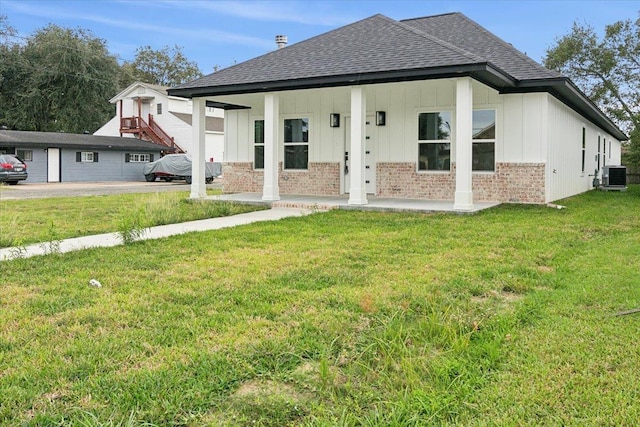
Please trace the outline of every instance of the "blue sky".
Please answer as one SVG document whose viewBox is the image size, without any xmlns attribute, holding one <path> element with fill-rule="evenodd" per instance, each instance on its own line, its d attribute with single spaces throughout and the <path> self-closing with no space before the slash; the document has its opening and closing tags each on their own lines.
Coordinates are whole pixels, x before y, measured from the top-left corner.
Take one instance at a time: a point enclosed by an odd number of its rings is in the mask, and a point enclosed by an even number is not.
<svg viewBox="0 0 640 427">
<path fill-rule="evenodd" d="M 637 19 L 640 8 L 640 1 L 622 0 L 597 1 L 593 0 L 571 1 L 550 0 L 528 1 L 470 1 L 368 0 L 289 1 L 121 0 L 116 1 L 98 0 L 0 0 L 0 14 L 6 15 L 10 24 L 24 37 L 51 23 L 66 27 L 90 29 L 94 35 L 107 40 L 109 50 L 123 60 L 132 60 L 138 47 L 149 45 L 155 49 L 176 45 L 181 46 L 187 57 L 196 62 L 205 74 L 212 73 L 214 66 L 227 67 L 275 49 L 275 34 L 287 35 L 290 44 L 315 36 L 352 22 L 380 13 L 396 20 L 460 11 L 539 62 L 556 38 L 569 32 L 574 21 L 589 24 L 601 32 L 605 25 L 624 19 Z"/>
</svg>

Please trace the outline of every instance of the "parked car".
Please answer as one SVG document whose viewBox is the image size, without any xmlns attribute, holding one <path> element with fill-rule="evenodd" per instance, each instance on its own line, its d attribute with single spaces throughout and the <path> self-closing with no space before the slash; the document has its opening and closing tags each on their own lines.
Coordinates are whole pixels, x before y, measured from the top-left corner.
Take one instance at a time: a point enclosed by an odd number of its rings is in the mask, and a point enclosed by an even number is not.
<svg viewBox="0 0 640 427">
<path fill-rule="evenodd" d="M 168 154 L 156 161 L 152 162 L 146 164 L 143 171 L 145 178 L 147 182 L 152 182 L 159 178 L 162 180 L 169 182 L 176 179 L 184 179 L 187 184 L 191 184 L 192 180 L 192 160 L 190 155 L 186 154 Z M 221 163 L 205 162 L 205 183 L 211 183 L 217 177 L 221 175 Z"/>
<path fill-rule="evenodd" d="M 26 180 L 28 176 L 26 163 L 16 156 L 11 154 L 0 154 L 0 182 L 5 182 L 11 185 L 15 185 L 22 180 Z"/>
</svg>

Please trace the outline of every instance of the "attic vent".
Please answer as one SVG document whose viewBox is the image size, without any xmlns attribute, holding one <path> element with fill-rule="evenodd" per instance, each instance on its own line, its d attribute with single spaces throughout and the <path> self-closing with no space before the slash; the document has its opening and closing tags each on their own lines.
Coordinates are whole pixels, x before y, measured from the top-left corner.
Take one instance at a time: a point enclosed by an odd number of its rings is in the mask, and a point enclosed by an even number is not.
<svg viewBox="0 0 640 427">
<path fill-rule="evenodd" d="M 608 165 L 604 166 L 602 176 L 603 183 L 602 190 L 626 190 L 626 166 L 614 166 Z"/>
<path fill-rule="evenodd" d="M 276 35 L 275 39 L 278 49 L 282 49 L 283 48 L 287 45 L 288 41 L 288 39 L 286 35 Z"/>
</svg>

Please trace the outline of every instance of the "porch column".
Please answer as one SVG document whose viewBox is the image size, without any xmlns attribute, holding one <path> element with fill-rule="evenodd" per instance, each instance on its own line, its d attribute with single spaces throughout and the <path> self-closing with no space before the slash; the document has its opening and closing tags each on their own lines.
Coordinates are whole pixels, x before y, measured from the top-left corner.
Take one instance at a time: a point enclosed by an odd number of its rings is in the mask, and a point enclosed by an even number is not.
<svg viewBox="0 0 640 427">
<path fill-rule="evenodd" d="M 355 86 L 351 88 L 351 123 L 350 146 L 350 195 L 348 204 L 353 205 L 364 205 L 368 203 L 366 191 L 365 174 L 365 138 L 366 116 L 366 86 Z"/>
<path fill-rule="evenodd" d="M 456 166 L 456 185 L 454 203 L 454 210 L 468 211 L 473 209 L 472 176 L 472 80 L 469 78 L 461 78 L 456 80 L 456 154 L 455 158 Z"/>
<path fill-rule="evenodd" d="M 205 127 L 206 115 L 205 110 L 206 102 L 205 98 L 192 98 L 193 105 L 192 120 L 192 148 L 190 152 L 192 159 L 192 180 L 190 197 L 193 199 L 206 198 L 205 168 Z"/>
<path fill-rule="evenodd" d="M 277 150 L 279 138 L 278 134 L 279 126 L 279 95 L 274 93 L 267 93 L 265 96 L 264 121 L 264 175 L 263 192 L 262 201 L 275 201 L 280 200 L 278 180 L 278 150 Z"/>
</svg>

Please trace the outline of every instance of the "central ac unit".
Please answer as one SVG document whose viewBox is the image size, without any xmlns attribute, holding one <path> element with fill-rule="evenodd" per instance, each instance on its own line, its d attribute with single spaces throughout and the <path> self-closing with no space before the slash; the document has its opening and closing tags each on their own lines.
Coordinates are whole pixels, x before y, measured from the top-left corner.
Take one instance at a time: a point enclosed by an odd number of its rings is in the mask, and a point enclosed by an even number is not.
<svg viewBox="0 0 640 427">
<path fill-rule="evenodd" d="M 608 165 L 603 167 L 602 176 L 603 187 L 612 189 L 617 188 L 626 188 L 626 166 L 618 166 Z"/>
</svg>

